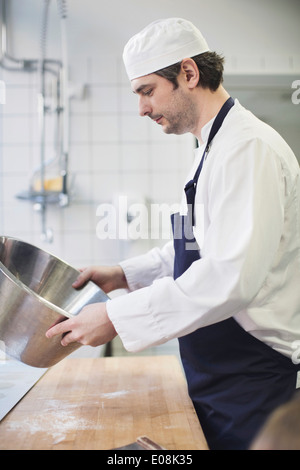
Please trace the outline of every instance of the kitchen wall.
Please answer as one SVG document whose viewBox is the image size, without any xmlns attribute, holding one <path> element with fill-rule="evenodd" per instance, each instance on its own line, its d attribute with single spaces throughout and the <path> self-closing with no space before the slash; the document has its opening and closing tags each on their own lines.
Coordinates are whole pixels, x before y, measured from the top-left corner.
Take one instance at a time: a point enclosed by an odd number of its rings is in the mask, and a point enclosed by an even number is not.
<svg viewBox="0 0 300 470">
<path fill-rule="evenodd" d="M 114 263 L 127 256 L 151 245 L 151 240 L 136 240 L 100 239 L 97 235 L 97 224 L 104 218 L 97 215 L 97 210 L 104 203 L 118 203 L 120 197 L 126 197 L 128 210 L 133 203 L 148 201 L 159 204 L 178 201 L 184 176 L 191 161 L 194 139 L 189 136 L 166 136 L 148 120 L 139 118 L 137 114 L 137 99 L 132 93 L 119 58 L 111 57 L 102 59 L 109 65 L 104 71 L 101 66 L 101 58 L 88 57 L 80 61 L 84 88 L 84 96 L 70 100 L 70 139 L 69 160 L 71 199 L 69 207 L 48 206 L 46 224 L 54 230 L 54 241 L 50 244 L 40 241 L 41 219 L 39 212 L 35 212 L 32 203 L 16 199 L 17 195 L 28 188 L 32 172 L 39 164 L 39 141 L 37 103 L 38 81 L 36 75 L 17 72 L 2 71 L 2 79 L 6 84 L 6 103 L 2 108 L 0 187 L 0 215 L 1 233 L 17 237 L 41 246 L 78 267 L 96 263 Z M 52 154 L 52 133 L 47 132 L 47 153 Z"/>
<path fill-rule="evenodd" d="M 6 83 L 6 104 L 0 107 L 0 233 L 24 239 L 41 246 L 77 266 L 99 263 L 114 263 L 132 254 L 138 253 L 165 240 L 100 240 L 96 233 L 98 221 L 97 208 L 104 203 L 116 203 L 119 195 L 126 195 L 129 205 L 133 202 L 164 203 L 171 204 L 179 199 L 181 186 L 192 159 L 194 140 L 191 136 L 167 136 L 149 120 L 140 118 L 137 112 L 137 99 L 131 92 L 121 59 L 122 47 L 131 34 L 155 18 L 166 16 L 180 16 L 191 18 L 201 26 L 211 46 L 226 56 L 226 76 L 262 74 L 270 77 L 270 87 L 258 95 L 261 109 L 262 98 L 271 90 L 263 112 L 263 118 L 281 117 L 280 128 L 294 149 L 300 144 L 297 117 L 300 110 L 291 102 L 292 82 L 300 74 L 299 33 L 300 6 L 297 0 L 269 0 L 248 2 L 234 0 L 207 2 L 187 1 L 184 6 L 178 1 L 153 2 L 150 13 L 141 2 L 113 0 L 104 6 L 102 2 L 74 0 L 66 3 L 68 16 L 67 26 L 68 36 L 70 90 L 72 97 L 70 103 L 70 136 L 69 165 L 72 196 L 69 208 L 49 207 L 47 213 L 47 225 L 54 230 L 54 241 L 50 245 L 40 240 L 41 218 L 29 202 L 17 200 L 16 195 L 28 188 L 33 169 L 39 165 L 39 142 L 37 100 L 39 85 L 38 75 L 34 73 L 8 71 L 0 67 L 0 79 Z M 10 1 L 8 11 L 8 38 L 9 52 L 19 58 L 39 58 L 39 36 L 43 2 L 36 0 Z M 47 36 L 47 57 L 60 58 L 59 25 L 55 1 L 51 3 Z M 245 98 L 246 104 L 255 108 L 255 90 L 247 94 L 238 80 L 239 87 L 233 88 L 234 96 Z M 272 90 L 272 75 L 286 74 L 285 89 Z M 284 113 L 274 112 L 270 105 L 280 100 L 284 91 L 286 95 Z M 48 156 L 53 150 L 52 124 L 47 117 L 50 126 L 46 134 Z M 134 11 L 130 25 L 124 18 Z M 288 121 L 282 120 L 285 116 L 292 116 Z M 276 127 L 276 121 L 270 123 Z"/>
<path fill-rule="evenodd" d="M 160 233 L 159 240 L 144 239 L 136 240 L 100 239 L 96 229 L 100 219 L 96 212 L 103 203 L 117 204 L 121 195 L 127 197 L 129 206 L 135 202 L 165 204 L 171 205 L 179 200 L 184 179 L 193 157 L 194 139 L 190 136 L 167 136 L 149 120 L 140 118 L 137 112 L 137 99 L 131 92 L 121 59 L 123 45 L 131 35 L 151 21 L 160 17 L 179 16 L 190 18 L 201 27 L 212 48 L 226 56 L 226 77 L 263 75 L 270 78 L 269 102 L 261 117 L 275 116 L 270 103 L 279 102 L 285 94 L 285 112 L 281 114 L 280 126 L 294 150 L 299 147 L 299 116 L 300 106 L 292 103 L 292 84 L 296 77 L 300 78 L 299 29 L 300 9 L 298 0 L 255 0 L 251 2 L 234 0 L 205 2 L 199 1 L 151 1 L 151 7 L 145 2 L 115 0 L 104 2 L 72 0 L 68 2 L 68 34 L 70 86 L 70 138 L 69 161 L 71 198 L 69 207 L 48 206 L 47 225 L 53 229 L 54 239 L 52 244 L 41 241 L 41 215 L 34 210 L 31 203 L 17 199 L 16 195 L 28 188 L 33 169 L 39 164 L 39 141 L 37 103 L 38 79 L 37 73 L 13 72 L 0 68 L 0 79 L 6 83 L 6 103 L 0 106 L 0 234 L 14 236 L 38 245 L 78 267 L 94 264 L 111 264 L 164 242 L 167 235 Z M 37 57 L 39 48 L 39 25 L 42 1 L 36 0 L 10 0 L 11 19 L 9 33 L 11 53 L 19 57 Z M 58 27 L 52 11 L 48 49 L 48 56 L 55 58 L 59 51 L 57 36 Z M 255 106 L 255 88 L 243 89 L 242 83 L 232 85 L 237 97 L 240 92 L 250 106 Z M 284 87 L 272 89 L 272 76 L 286 76 Z M 47 151 L 51 152 L 53 137 L 50 130 L 47 134 Z M 259 90 L 262 97 L 267 94 L 267 88 Z"/>
</svg>

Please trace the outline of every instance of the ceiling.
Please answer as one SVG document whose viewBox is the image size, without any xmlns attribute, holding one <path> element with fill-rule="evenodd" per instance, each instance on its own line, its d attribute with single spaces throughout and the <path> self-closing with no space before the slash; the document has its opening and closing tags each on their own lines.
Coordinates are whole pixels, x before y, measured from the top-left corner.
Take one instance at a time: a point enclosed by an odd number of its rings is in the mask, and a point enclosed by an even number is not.
<svg viewBox="0 0 300 470">
<path fill-rule="evenodd" d="M 272 51 L 276 54 L 299 54 L 300 32 L 299 26 L 300 12 L 300 0 L 240 0 L 164 0 L 111 0 L 107 1 L 99 0 L 63 0 L 66 4 L 68 23 L 68 46 L 71 54 L 85 54 L 97 47 L 100 52 L 121 54 L 125 44 L 130 37 L 151 22 L 160 18 L 175 16 L 192 20 L 201 30 L 211 48 L 228 56 L 242 54 L 249 55 L 258 54 L 263 55 Z M 37 47 L 36 32 L 40 31 L 40 24 L 44 0 L 8 0 L 8 6 L 11 15 L 15 20 L 15 24 L 18 31 L 24 31 L 27 37 L 34 38 L 31 45 L 33 49 Z M 53 18 L 52 33 L 57 23 L 57 13 L 56 0 L 51 0 L 50 5 L 50 12 Z M 22 45 L 15 43 L 14 50 L 21 53 Z M 57 35 L 52 34 L 53 43 Z"/>
</svg>

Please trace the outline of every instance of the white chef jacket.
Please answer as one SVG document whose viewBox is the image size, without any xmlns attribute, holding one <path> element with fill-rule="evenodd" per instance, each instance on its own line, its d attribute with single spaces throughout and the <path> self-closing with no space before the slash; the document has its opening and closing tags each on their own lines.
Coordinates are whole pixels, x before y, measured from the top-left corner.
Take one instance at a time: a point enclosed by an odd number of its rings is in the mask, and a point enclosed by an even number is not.
<svg viewBox="0 0 300 470">
<path fill-rule="evenodd" d="M 190 333 L 199 328 L 233 317 L 244 329 L 276 350 L 298 362 L 300 347 L 300 188 L 299 165 L 293 152 L 276 131 L 258 119 L 235 99 L 235 104 L 230 110 L 212 144 L 198 181 L 195 202 L 195 221 L 194 234 L 200 248 L 201 258 L 193 263 L 187 271 L 174 281 L 173 276 L 174 251 L 172 241 L 160 249 L 154 249 L 146 254 L 121 262 L 131 293 L 107 301 L 108 314 L 127 351 L 135 352 Z M 213 120 L 204 126 L 201 136 L 204 143 L 195 153 L 195 161 L 186 182 L 192 178 L 200 162 Z M 183 197 L 182 214 L 186 212 L 186 203 Z"/>
</svg>

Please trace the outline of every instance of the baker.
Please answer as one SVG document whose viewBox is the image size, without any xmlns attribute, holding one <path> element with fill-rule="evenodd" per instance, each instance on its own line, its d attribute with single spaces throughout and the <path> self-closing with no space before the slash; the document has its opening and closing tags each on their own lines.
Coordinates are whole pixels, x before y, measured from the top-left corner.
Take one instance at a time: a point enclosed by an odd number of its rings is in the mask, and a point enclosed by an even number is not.
<svg viewBox="0 0 300 470">
<path fill-rule="evenodd" d="M 223 86 L 223 58 L 211 51 L 201 33 L 191 22 L 178 18 L 170 18 L 152 23 L 129 40 L 124 49 L 123 58 L 133 92 L 138 96 L 140 116 L 148 116 L 168 134 L 192 133 L 199 141 L 190 173 L 187 177 L 180 212 L 172 216 L 174 241 L 141 256 L 125 261 L 114 267 L 90 267 L 83 270 L 73 287 L 78 287 L 89 278 L 107 292 L 117 288 L 128 288 L 130 292 L 104 303 L 86 306 L 78 316 L 52 327 L 47 333 L 48 337 L 64 333 L 62 345 L 75 341 L 96 346 L 110 341 L 118 334 L 127 350 L 134 353 L 179 337 L 180 352 L 190 395 L 211 449 L 247 449 L 262 424 L 273 409 L 293 396 L 297 386 L 298 361 L 293 360 L 295 346 L 300 338 L 300 192 L 299 165 L 291 149 L 277 132 L 257 118 L 229 95 Z"/>
</svg>

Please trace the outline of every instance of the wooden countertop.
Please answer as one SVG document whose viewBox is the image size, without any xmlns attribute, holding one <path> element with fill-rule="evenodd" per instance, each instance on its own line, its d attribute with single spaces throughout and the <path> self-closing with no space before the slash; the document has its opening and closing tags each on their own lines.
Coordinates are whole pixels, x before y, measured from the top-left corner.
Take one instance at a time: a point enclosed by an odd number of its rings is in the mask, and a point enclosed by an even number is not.
<svg viewBox="0 0 300 470">
<path fill-rule="evenodd" d="M 168 450 L 206 450 L 207 445 L 194 409 L 187 392 L 186 382 L 177 358 L 172 356 L 137 357 L 133 356 L 89 359 L 67 358 L 52 367 L 8 414 L 0 423 L 0 450 L 46 450 L 54 449 L 68 450 L 72 449 L 83 450 L 109 450 L 135 442 L 137 437 L 145 435 Z"/>
</svg>

